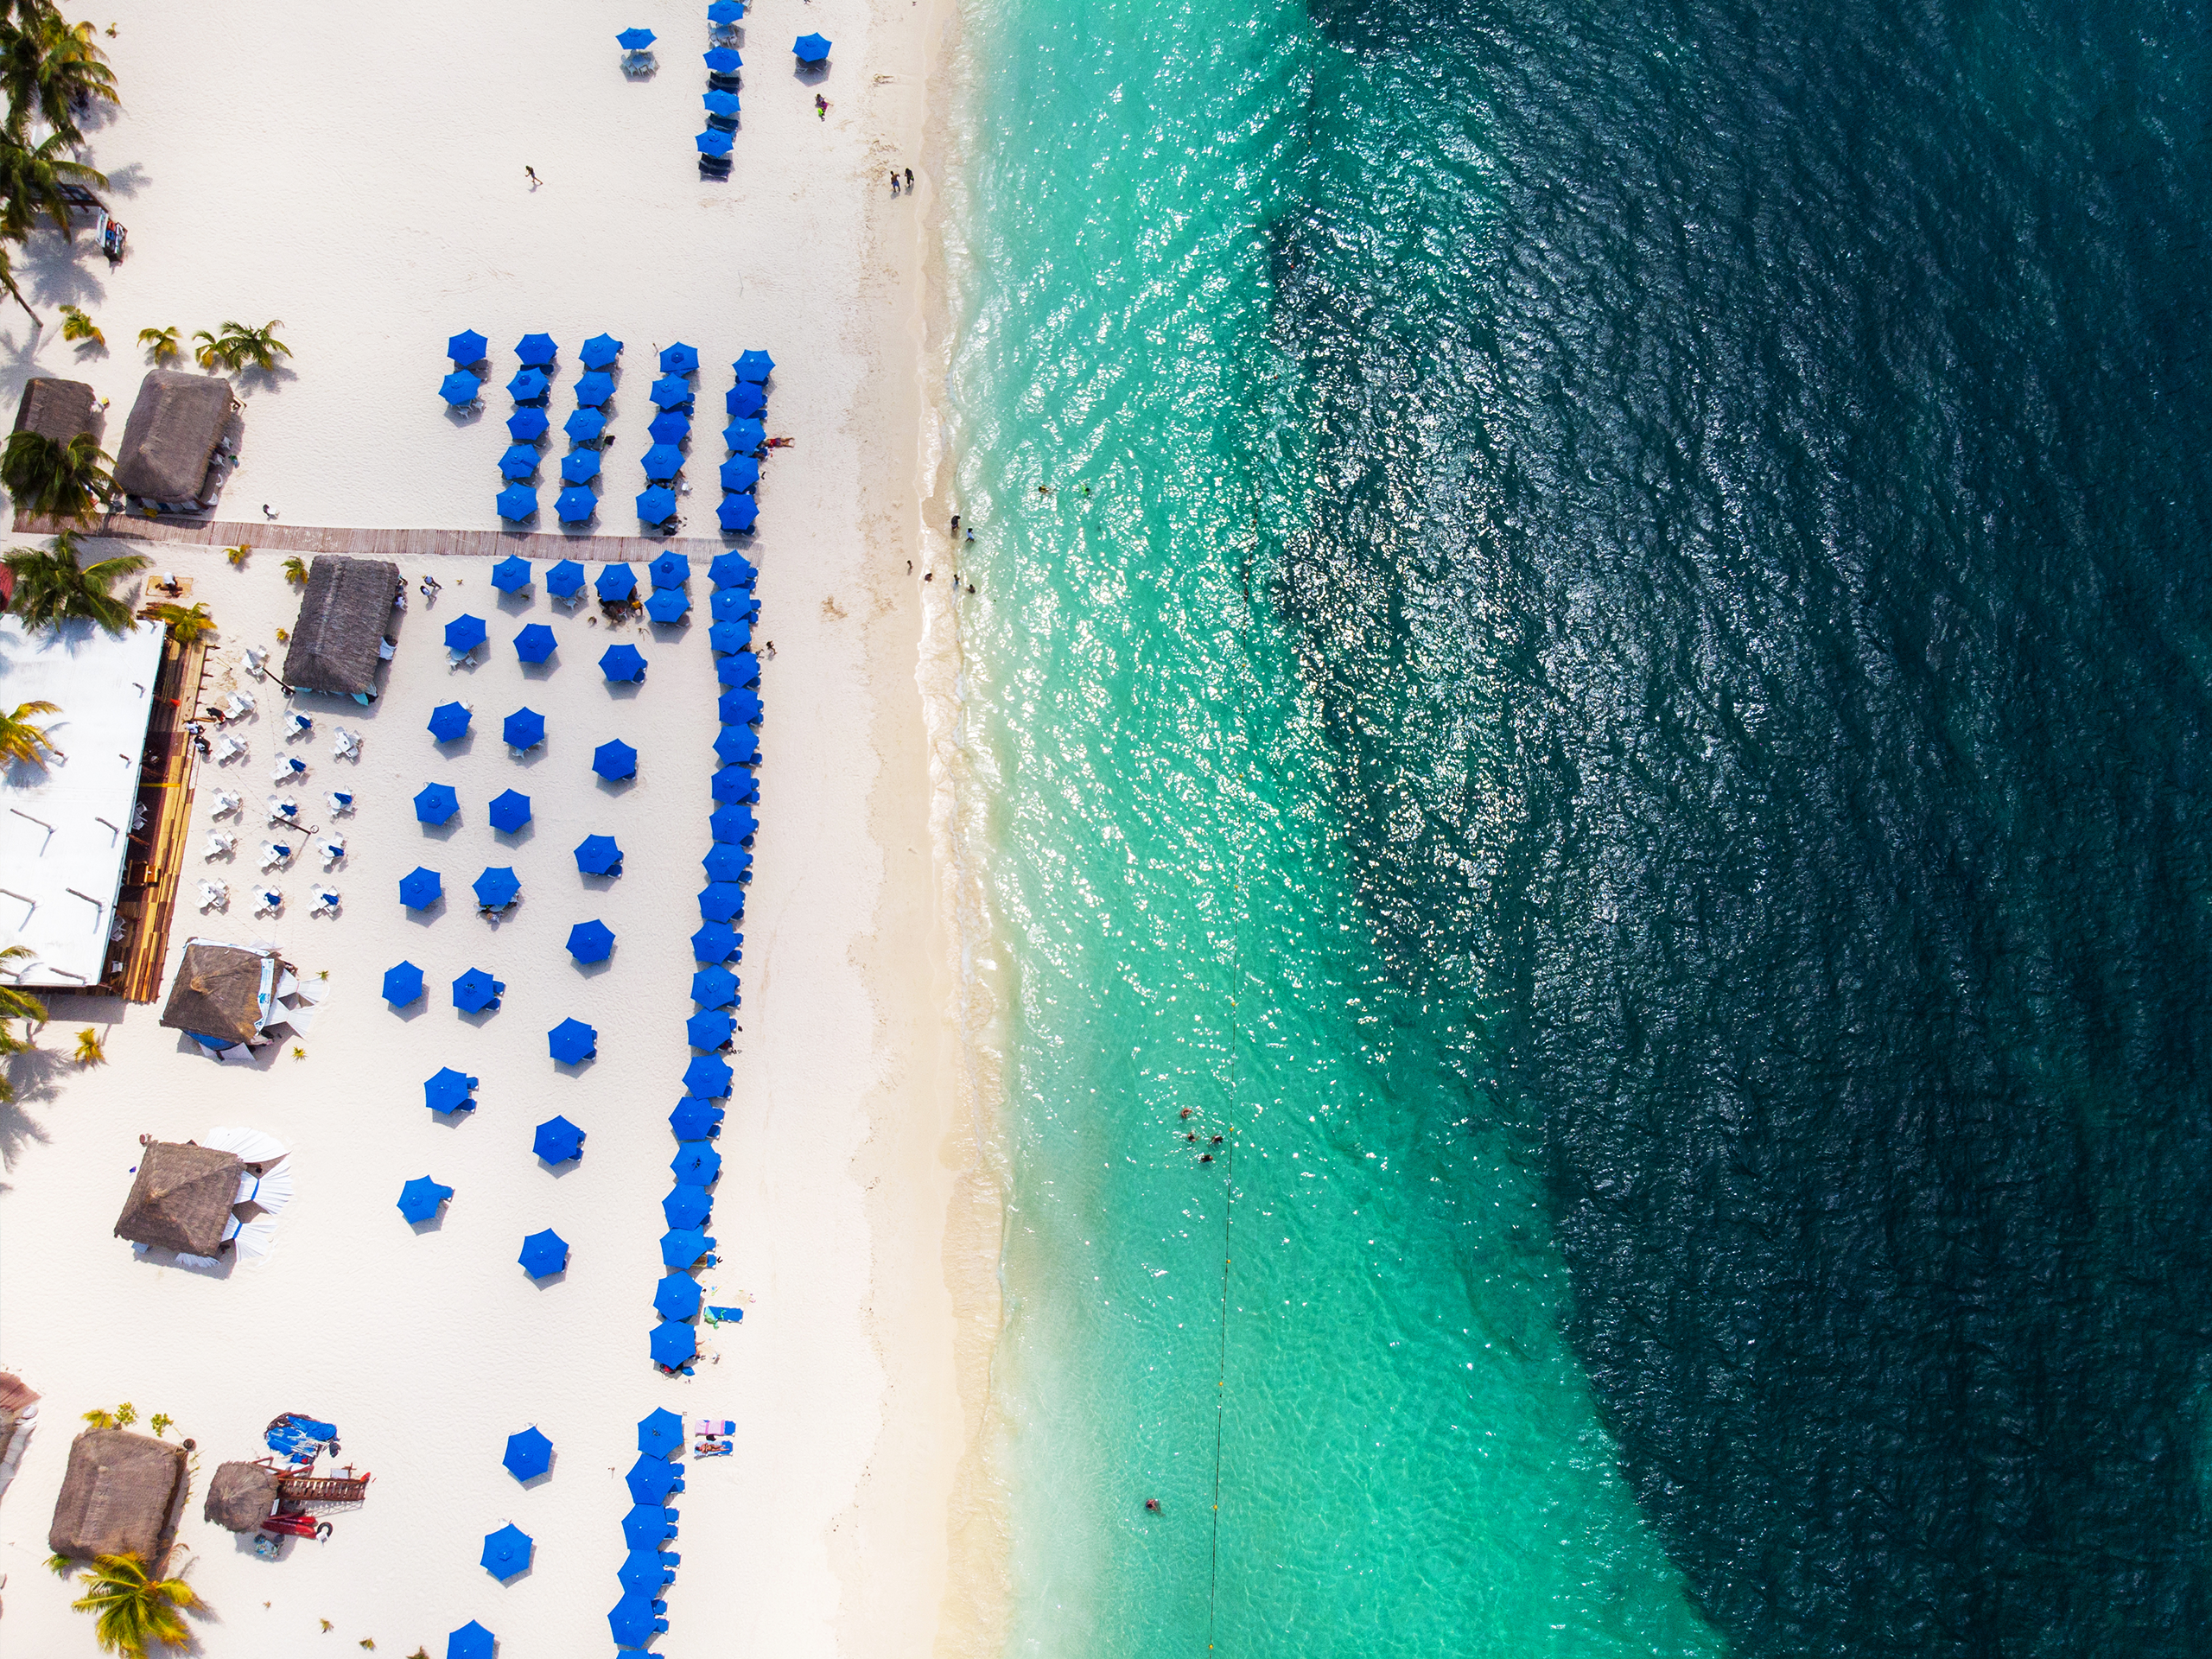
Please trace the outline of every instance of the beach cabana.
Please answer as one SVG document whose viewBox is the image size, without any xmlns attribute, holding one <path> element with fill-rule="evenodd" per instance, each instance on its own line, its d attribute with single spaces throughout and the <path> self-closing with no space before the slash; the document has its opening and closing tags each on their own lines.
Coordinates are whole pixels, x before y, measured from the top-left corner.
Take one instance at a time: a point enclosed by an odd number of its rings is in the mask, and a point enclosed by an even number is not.
<svg viewBox="0 0 2212 1659">
<path fill-rule="evenodd" d="M 570 486 L 560 491 L 556 502 L 556 515 L 561 524 L 587 524 L 595 513 L 598 498 L 593 491 L 584 486 Z"/>
<path fill-rule="evenodd" d="M 718 683 L 726 687 L 758 685 L 759 678 L 759 660 L 749 649 L 721 656 L 715 664 Z"/>
<path fill-rule="evenodd" d="M 634 1550 L 626 1554 L 617 1576 L 626 1591 L 643 1596 L 653 1595 L 674 1577 L 676 1567 L 658 1550 Z"/>
<path fill-rule="evenodd" d="M 759 511 L 755 498 L 752 494 L 735 493 L 726 495 L 716 509 L 717 525 L 725 531 L 741 534 L 750 532 L 757 524 Z"/>
<path fill-rule="evenodd" d="M 149 1563 L 160 1560 L 168 1541 L 169 1516 L 187 1478 L 188 1454 L 180 1445 L 120 1429 L 94 1427 L 78 1434 L 70 1445 L 67 1465 L 47 1537 L 50 1553 L 76 1561 L 107 1555 L 132 1554 Z M 26 1645 L 35 1649 L 41 1644 L 32 1639 Z"/>
<path fill-rule="evenodd" d="M 454 408 L 468 407 L 480 398 L 482 383 L 475 375 L 461 372 L 448 373 L 440 383 L 439 391 L 442 399 Z"/>
<path fill-rule="evenodd" d="M 743 688 L 734 688 L 722 693 L 718 702 L 718 712 L 723 725 L 748 726 L 759 725 L 763 716 L 763 709 L 757 691 Z M 735 769 L 726 769 L 715 775 L 718 784 L 727 772 Z M 743 798 L 741 795 L 733 794 L 730 798 Z M 732 788 L 737 787 L 736 780 L 732 779 Z"/>
<path fill-rule="evenodd" d="M 624 643 L 608 647 L 602 654 L 600 664 L 604 677 L 610 682 L 640 682 L 645 674 L 646 659 L 633 645 Z"/>
<path fill-rule="evenodd" d="M 595 774 L 608 781 L 619 781 L 632 778 L 636 774 L 637 753 L 632 747 L 619 740 L 613 740 L 598 747 L 594 751 L 592 769 Z"/>
<path fill-rule="evenodd" d="M 686 1068 L 683 1080 L 689 1093 L 696 1098 L 713 1099 L 728 1096 L 734 1072 L 728 1063 L 711 1054 L 702 1054 L 694 1057 Z"/>
<path fill-rule="evenodd" d="M 654 591 L 645 601 L 645 609 L 650 620 L 658 625 L 673 625 L 681 621 L 690 607 L 690 599 L 682 589 L 661 588 Z"/>
<path fill-rule="evenodd" d="M 695 1230 L 671 1230 L 664 1234 L 659 1241 L 663 1264 L 669 1268 L 684 1269 L 691 1267 L 711 1249 L 712 1242 L 703 1232 Z"/>
<path fill-rule="evenodd" d="M 535 475 L 540 461 L 539 451 L 532 446 L 522 443 L 514 443 L 503 452 L 498 467 L 503 479 L 518 482 L 527 480 Z"/>
<path fill-rule="evenodd" d="M 658 360 L 659 371 L 665 375 L 688 375 L 696 371 L 700 364 L 699 354 L 696 348 L 686 343 L 679 341 L 660 350 Z"/>
<path fill-rule="evenodd" d="M 727 47 L 716 47 L 703 54 L 703 60 L 711 76 L 725 79 L 734 74 L 742 67 L 741 56 L 736 50 Z"/>
<path fill-rule="evenodd" d="M 543 715 L 525 706 L 509 715 L 503 722 L 502 734 L 504 741 L 514 749 L 525 752 L 543 741 L 546 729 Z"/>
<path fill-rule="evenodd" d="M 664 410 L 656 414 L 647 425 L 648 437 L 655 443 L 679 444 L 689 436 L 691 425 L 690 416 L 678 410 Z"/>
<path fill-rule="evenodd" d="M 564 559 L 552 567 L 547 573 L 545 583 L 548 593 L 557 598 L 573 598 L 581 593 L 585 584 L 586 574 L 584 567 L 578 561 Z"/>
<path fill-rule="evenodd" d="M 398 891 L 401 902 L 405 908 L 416 910 L 425 909 L 438 902 L 442 896 L 442 877 L 439 872 L 418 866 L 400 880 Z"/>
<path fill-rule="evenodd" d="M 714 751 L 718 763 L 723 766 L 750 766 L 757 763 L 760 753 L 760 745 L 757 734 L 746 727 L 724 728 L 716 739 Z"/>
<path fill-rule="evenodd" d="M 518 404 L 531 404 L 543 400 L 549 391 L 550 383 L 547 376 L 537 369 L 524 368 L 507 382 L 506 391 Z"/>
<path fill-rule="evenodd" d="M 726 766 L 715 771 L 709 785 L 711 797 L 717 804 L 740 804 L 758 799 L 758 784 L 750 769 L 740 766 Z M 724 694 L 731 697 L 754 697 L 757 704 L 757 694 L 740 688 Z"/>
<path fill-rule="evenodd" d="M 531 804 L 529 796 L 511 789 L 502 792 L 490 803 L 487 814 L 489 823 L 495 831 L 510 834 L 518 831 L 531 818 Z"/>
<path fill-rule="evenodd" d="M 711 964 L 721 964 L 737 954 L 741 944 L 741 936 L 725 923 L 707 923 L 690 936 L 695 960 Z"/>
<path fill-rule="evenodd" d="M 410 1179 L 404 1185 L 397 1205 L 410 1224 L 419 1224 L 430 1219 L 454 1193 L 454 1188 L 440 1184 L 428 1175 Z"/>
<path fill-rule="evenodd" d="M 579 377 L 575 387 L 575 395 L 578 407 L 596 409 L 604 405 L 613 395 L 614 388 L 612 375 L 601 371 L 592 371 Z"/>
<path fill-rule="evenodd" d="M 557 647 L 556 637 L 549 625 L 532 622 L 518 632 L 513 642 L 518 660 L 530 664 L 543 663 L 551 657 Z"/>
<path fill-rule="evenodd" d="M 255 949 L 207 939 L 188 938 L 159 1024 L 189 1033 L 206 1048 L 219 1051 L 238 1045 L 257 1045 L 264 1040 L 263 1027 L 284 1014 L 276 997 L 289 968 L 269 949 Z"/>
<path fill-rule="evenodd" d="M 487 867 L 471 886 L 480 909 L 490 911 L 504 909 L 513 903 L 520 889 L 518 878 L 512 867 Z"/>
<path fill-rule="evenodd" d="M 831 49 L 831 41 L 817 32 L 798 36 L 794 45 L 794 53 L 799 62 L 809 65 L 817 64 L 826 60 Z"/>
<path fill-rule="evenodd" d="M 755 348 L 744 352 L 733 364 L 734 372 L 738 381 L 752 384 L 764 384 L 772 375 L 775 365 L 772 359 L 766 351 Z"/>
<path fill-rule="evenodd" d="M 696 1336 L 695 1328 L 686 1322 L 665 1321 L 653 1328 L 649 1339 L 649 1352 L 654 1363 L 668 1370 L 674 1370 L 689 1363 L 696 1354 Z"/>
<path fill-rule="evenodd" d="M 686 1040 L 692 1048 L 709 1052 L 720 1050 L 733 1036 L 734 1030 L 734 1017 L 725 1008 L 711 1008 L 695 1013 L 686 1020 Z"/>
<path fill-rule="evenodd" d="M 754 489 L 760 479 L 759 461 L 749 454 L 737 454 L 728 458 L 721 464 L 718 473 L 718 480 L 722 489 L 731 493 L 748 493 Z"/>
<path fill-rule="evenodd" d="M 750 841 L 757 831 L 757 820 L 750 807 L 743 804 L 732 804 L 717 808 L 709 817 L 710 830 L 715 842 L 741 845 Z M 751 733 L 734 728 L 730 734 L 756 741 Z"/>
<path fill-rule="evenodd" d="M 480 1563 L 491 1575 L 503 1582 L 512 1578 L 530 1565 L 533 1549 L 533 1541 L 529 1535 L 510 1523 L 485 1537 Z"/>
<path fill-rule="evenodd" d="M 312 559 L 297 615 L 292 626 L 282 678 L 286 686 L 365 701 L 373 696 L 386 633 L 391 626 L 395 601 L 404 590 L 404 579 L 395 563 L 323 554 Z"/>
<path fill-rule="evenodd" d="M 642 468 L 647 479 L 657 483 L 675 480 L 682 472 L 684 458 L 682 450 L 675 443 L 655 443 L 649 448 L 642 460 Z"/>
<path fill-rule="evenodd" d="M 695 147 L 701 156 L 718 159 L 727 159 L 731 155 L 734 146 L 733 136 L 729 131 L 710 125 L 695 136 Z"/>
<path fill-rule="evenodd" d="M 683 378 L 673 376 L 664 376 L 656 380 L 651 390 L 651 401 L 659 409 L 683 409 L 690 407 L 695 397 L 693 388 Z"/>
<path fill-rule="evenodd" d="M 749 879 L 753 861 L 752 852 L 737 846 L 719 842 L 713 845 L 701 861 L 704 872 L 709 882 L 740 882 Z"/>
<path fill-rule="evenodd" d="M 512 442 L 518 443 L 534 443 L 543 437 L 549 429 L 550 423 L 546 410 L 539 407 L 517 408 L 505 423 Z"/>
<path fill-rule="evenodd" d="M 24 382 L 13 431 L 34 433 L 64 448 L 79 435 L 97 435 L 99 423 L 97 394 L 86 383 L 34 375 Z M 0 1430 L 0 1452 L 4 1452 L 5 1433 Z"/>
<path fill-rule="evenodd" d="M 751 629 L 747 623 L 726 620 L 711 623 L 709 633 L 709 648 L 717 652 L 727 652 L 750 648 Z"/>
<path fill-rule="evenodd" d="M 652 30 L 643 28 L 629 28 L 620 32 L 617 36 L 618 43 L 626 53 L 636 53 L 644 51 L 650 48 L 657 37 Z"/>
<path fill-rule="evenodd" d="M 750 417 L 735 417 L 724 427 L 721 435 L 727 447 L 734 452 L 745 454 L 753 454 L 762 448 L 766 440 L 765 426 L 760 419 Z"/>
<path fill-rule="evenodd" d="M 524 335 L 518 343 L 516 349 L 518 359 L 526 367 L 543 369 L 551 367 L 557 359 L 557 345 L 550 334 L 535 332 Z"/>
<path fill-rule="evenodd" d="M 621 1525 L 626 1542 L 631 1549 L 652 1549 L 677 1531 L 676 1513 L 658 1505 L 634 1505 L 624 1516 Z"/>
<path fill-rule="evenodd" d="M 385 972 L 380 993 L 390 1006 L 398 1007 L 410 1005 L 423 996 L 426 986 L 422 969 L 410 962 L 404 960 Z"/>
<path fill-rule="evenodd" d="M 579 448 L 564 456 L 561 463 L 561 474 L 565 482 L 573 485 L 586 484 L 597 478 L 602 469 L 602 457 L 597 450 Z"/>
<path fill-rule="evenodd" d="M 462 1013 L 497 1009 L 505 985 L 486 971 L 471 968 L 452 982 L 451 995 L 453 1005 Z"/>
<path fill-rule="evenodd" d="M 531 1280 L 541 1279 L 564 1269 L 569 1254 L 568 1243 L 554 1230 L 547 1229 L 524 1237 L 518 1260 Z"/>
<path fill-rule="evenodd" d="M 557 1164 L 572 1161 L 580 1156 L 586 1132 L 563 1116 L 556 1116 L 537 1126 L 534 1132 L 533 1154 L 548 1163 Z"/>
<path fill-rule="evenodd" d="M 518 484 L 510 486 L 497 494 L 494 504 L 498 517 L 512 523 L 531 518 L 537 510 L 537 496 L 535 488 Z"/>
<path fill-rule="evenodd" d="M 445 1659 L 494 1659 L 496 1644 L 494 1634 L 473 1619 L 449 1634 Z"/>
<path fill-rule="evenodd" d="M 668 1121 L 671 1133 L 679 1140 L 705 1140 L 717 1134 L 725 1114 L 723 1109 L 703 1099 L 685 1099 L 671 1110 Z"/>
<path fill-rule="evenodd" d="M 743 887 L 734 883 L 709 883 L 698 894 L 698 906 L 702 921 L 734 923 L 743 916 L 745 895 Z"/>
<path fill-rule="evenodd" d="M 653 486 L 640 493 L 634 498 L 634 509 L 640 523 L 654 526 L 664 525 L 676 516 L 677 509 L 677 499 L 672 491 L 660 486 Z"/>
<path fill-rule="evenodd" d="M 574 925 L 567 938 L 566 948 L 575 961 L 584 963 L 594 963 L 607 960 L 610 955 L 615 938 L 614 933 L 601 921 L 594 919 Z"/>
<path fill-rule="evenodd" d="M 491 578 L 493 588 L 503 593 L 518 593 L 529 588 L 532 579 L 532 569 L 529 561 L 518 556 L 512 556 L 500 561 L 494 566 Z"/>
<path fill-rule="evenodd" d="M 714 557 L 709 567 L 709 580 L 717 589 L 751 590 L 757 579 L 757 569 L 742 553 L 732 550 L 721 553 Z"/>
<path fill-rule="evenodd" d="M 677 1184 L 664 1198 L 663 1203 L 664 1223 L 669 1229 L 682 1230 L 703 1227 L 710 1217 L 712 1197 L 704 1188 Z M 667 1317 L 690 1317 L 686 1315 L 664 1315 Z"/>
<path fill-rule="evenodd" d="M 570 1016 L 548 1033 L 549 1050 L 551 1058 L 561 1065 L 577 1065 L 594 1056 L 596 1048 L 596 1034 L 594 1027 Z"/>
<path fill-rule="evenodd" d="M 236 1154 L 193 1144 L 148 1141 L 142 1147 L 134 1179 L 113 1230 L 115 1236 L 139 1245 L 162 1248 L 194 1256 L 213 1257 L 223 1243 L 238 1196 L 243 1162 Z"/>
<path fill-rule="evenodd" d="M 563 432 L 572 443 L 587 444 L 595 442 L 604 432 L 607 423 L 606 416 L 598 410 L 580 408 L 571 412 L 563 423 Z"/>
<path fill-rule="evenodd" d="M 623 855 L 613 837 L 601 835 L 587 836 L 575 850 L 574 855 L 580 874 L 608 876 L 620 874 Z"/>
<path fill-rule="evenodd" d="M 732 1006 L 739 998 L 740 985 L 737 976 L 726 968 L 714 967 L 695 971 L 690 988 L 692 1000 L 702 1008 L 721 1008 Z"/>
<path fill-rule="evenodd" d="M 518 1480 L 526 1482 L 544 1474 L 550 1469 L 553 1450 L 550 1440 L 533 1426 L 508 1437 L 501 1461 L 504 1467 Z"/>
<path fill-rule="evenodd" d="M 454 700 L 438 706 L 433 710 L 427 727 L 435 741 L 442 743 L 453 741 L 466 734 L 469 728 L 472 712 L 468 705 Z"/>
<path fill-rule="evenodd" d="M 725 395 L 725 413 L 732 417 L 757 418 L 765 413 L 767 399 L 764 390 L 760 385 L 741 381 Z"/>
<path fill-rule="evenodd" d="M 474 1109 L 473 1091 L 479 1080 L 451 1067 L 444 1067 L 424 1084 L 425 1103 L 428 1109 L 439 1114 Z"/>
<path fill-rule="evenodd" d="M 718 1178 L 721 1161 L 721 1154 L 709 1143 L 679 1143 L 677 1152 L 670 1163 L 671 1171 L 678 1183 L 703 1186 L 710 1185 Z"/>
<path fill-rule="evenodd" d="M 658 1282 L 653 1300 L 654 1310 L 664 1319 L 680 1320 L 697 1317 L 702 1300 L 702 1288 L 696 1281 L 685 1274 L 667 1274 Z M 655 1448 L 646 1441 L 644 1423 L 640 1424 L 639 1450 L 652 1451 Z M 677 1426 L 671 1448 L 681 1447 L 681 1424 Z"/>
<path fill-rule="evenodd" d="M 640 1452 L 624 1480 L 634 1503 L 663 1503 L 683 1484 L 680 1465 L 664 1458 Z"/>
<path fill-rule="evenodd" d="M 488 630 L 484 620 L 472 613 L 465 613 L 448 622 L 443 631 L 443 640 L 448 651 L 462 653 L 472 651 L 487 639 Z"/>
<path fill-rule="evenodd" d="M 140 500 L 194 511 L 204 507 L 209 468 L 238 407 L 227 379 L 197 373 L 156 369 L 145 374 L 124 428 L 111 474 L 116 490 Z"/>
<path fill-rule="evenodd" d="M 446 353 L 456 367 L 464 368 L 485 360 L 488 353 L 488 340 L 479 332 L 471 329 L 463 331 L 449 337 Z"/>
<path fill-rule="evenodd" d="M 237 1535 L 255 1532 L 276 1507 L 282 1478 L 276 1469 L 261 1462 L 228 1461 L 217 1465 L 203 1505 L 203 1518 Z"/>
<path fill-rule="evenodd" d="M 618 563 L 607 564 L 595 580 L 594 590 L 598 598 L 604 603 L 617 603 L 629 601 L 637 590 L 636 573 L 626 563 Z"/>
<path fill-rule="evenodd" d="M 739 94 L 731 91 L 718 88 L 706 92 L 702 99 L 709 125 L 733 125 L 741 114 L 741 105 Z"/>
<path fill-rule="evenodd" d="M 605 371 L 612 368 L 619 359 L 623 349 L 623 342 L 603 333 L 587 340 L 581 350 L 580 358 L 584 367 L 590 371 Z"/>
</svg>

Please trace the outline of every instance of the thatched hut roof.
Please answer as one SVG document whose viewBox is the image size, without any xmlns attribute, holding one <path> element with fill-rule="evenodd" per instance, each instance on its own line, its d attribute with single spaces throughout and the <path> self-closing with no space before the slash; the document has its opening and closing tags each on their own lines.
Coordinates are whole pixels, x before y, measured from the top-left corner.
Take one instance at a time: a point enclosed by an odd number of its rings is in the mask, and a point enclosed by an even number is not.
<svg viewBox="0 0 2212 1659">
<path fill-rule="evenodd" d="M 204 1504 L 204 1518 L 237 1534 L 255 1530 L 273 1509 L 279 1493 L 280 1477 L 275 1470 L 260 1462 L 229 1461 L 217 1466 Z"/>
<path fill-rule="evenodd" d="M 0 1372 L 0 1414 L 19 1414 L 38 1402 L 41 1396 L 14 1374 Z"/>
<path fill-rule="evenodd" d="M 187 1455 L 180 1446 L 123 1430 L 94 1428 L 80 1433 L 72 1444 L 67 1471 L 54 1510 L 48 1545 L 54 1554 L 81 1559 L 101 1554 L 135 1554 L 152 1567 L 160 1556 L 172 1506 L 185 1477 Z"/>
<path fill-rule="evenodd" d="M 235 1154 L 192 1144 L 150 1141 L 143 1146 L 136 1178 L 114 1231 L 118 1237 L 200 1256 L 213 1255 L 221 1244 L 224 1230 L 237 1200 L 242 1160 Z"/>
<path fill-rule="evenodd" d="M 382 639 L 391 625 L 394 602 L 404 582 L 394 563 L 321 555 L 311 562 L 298 618 L 293 627 L 282 679 L 291 687 L 349 696 L 374 690 Z"/>
<path fill-rule="evenodd" d="M 13 430 L 35 432 L 63 446 L 77 436 L 95 431 L 95 391 L 87 384 L 37 376 L 26 381 Z"/>
<path fill-rule="evenodd" d="M 276 974 L 281 964 L 267 953 L 217 941 L 194 939 L 188 941 L 160 1025 L 231 1042 L 249 1042 L 259 1035 L 261 1026 L 272 1009 Z"/>
<path fill-rule="evenodd" d="M 222 378 L 174 371 L 154 370 L 146 374 L 125 426 L 112 476 L 118 489 L 155 502 L 198 500 L 204 486 L 213 452 L 231 421 L 232 401 L 229 383 Z"/>
</svg>

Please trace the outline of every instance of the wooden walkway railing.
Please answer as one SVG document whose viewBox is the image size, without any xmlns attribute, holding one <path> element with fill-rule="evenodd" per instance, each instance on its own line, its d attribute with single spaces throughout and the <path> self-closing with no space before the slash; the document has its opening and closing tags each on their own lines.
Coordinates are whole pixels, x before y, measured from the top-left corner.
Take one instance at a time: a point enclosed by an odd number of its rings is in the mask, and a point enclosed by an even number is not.
<svg viewBox="0 0 2212 1659">
<path fill-rule="evenodd" d="M 109 513 L 90 524 L 73 526 L 85 537 L 229 547 L 240 544 L 287 552 L 324 553 L 393 559 L 443 556 L 505 556 L 514 554 L 534 561 L 624 562 L 647 561 L 669 547 L 695 560 L 710 558 L 731 544 L 717 537 L 646 537 L 496 531 L 463 531 L 412 528 L 308 527 L 261 521 L 205 521 Z M 49 536 L 69 525 L 47 517 L 17 512 L 14 528 L 18 536 Z"/>
</svg>

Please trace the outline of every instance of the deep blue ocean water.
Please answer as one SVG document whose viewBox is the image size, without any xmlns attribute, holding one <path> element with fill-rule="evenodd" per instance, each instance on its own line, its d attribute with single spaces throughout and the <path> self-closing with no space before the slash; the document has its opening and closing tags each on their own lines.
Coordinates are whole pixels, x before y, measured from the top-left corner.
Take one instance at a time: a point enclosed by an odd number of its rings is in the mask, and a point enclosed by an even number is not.
<svg viewBox="0 0 2212 1659">
<path fill-rule="evenodd" d="M 1045 1653 L 2180 1655 L 2204 1649 L 2208 1342 L 2207 683 L 2212 671 L 2205 362 L 2212 127 L 2202 8 L 1617 5 L 977 0 L 966 16 L 952 395 L 968 647 L 1010 978 L 1008 1325 L 999 1357 L 1019 1651 Z"/>
</svg>

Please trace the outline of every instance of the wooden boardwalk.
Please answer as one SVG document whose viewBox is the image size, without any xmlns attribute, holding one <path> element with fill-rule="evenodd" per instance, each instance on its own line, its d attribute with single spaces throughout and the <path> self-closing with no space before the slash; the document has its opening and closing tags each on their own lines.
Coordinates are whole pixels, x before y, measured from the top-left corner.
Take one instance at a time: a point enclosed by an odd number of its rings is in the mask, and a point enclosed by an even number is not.
<svg viewBox="0 0 2212 1659">
<path fill-rule="evenodd" d="M 307 527 L 264 521 L 205 521 L 111 513 L 78 529 L 84 537 L 157 543 L 250 547 L 285 552 L 326 553 L 397 560 L 440 556 L 503 556 L 516 555 L 533 561 L 645 562 L 668 548 L 693 559 L 709 559 L 733 544 L 718 537 L 647 537 L 497 531 L 461 531 L 410 528 Z M 17 512 L 14 526 L 16 535 L 48 536 L 67 526 L 53 518 Z"/>
</svg>

